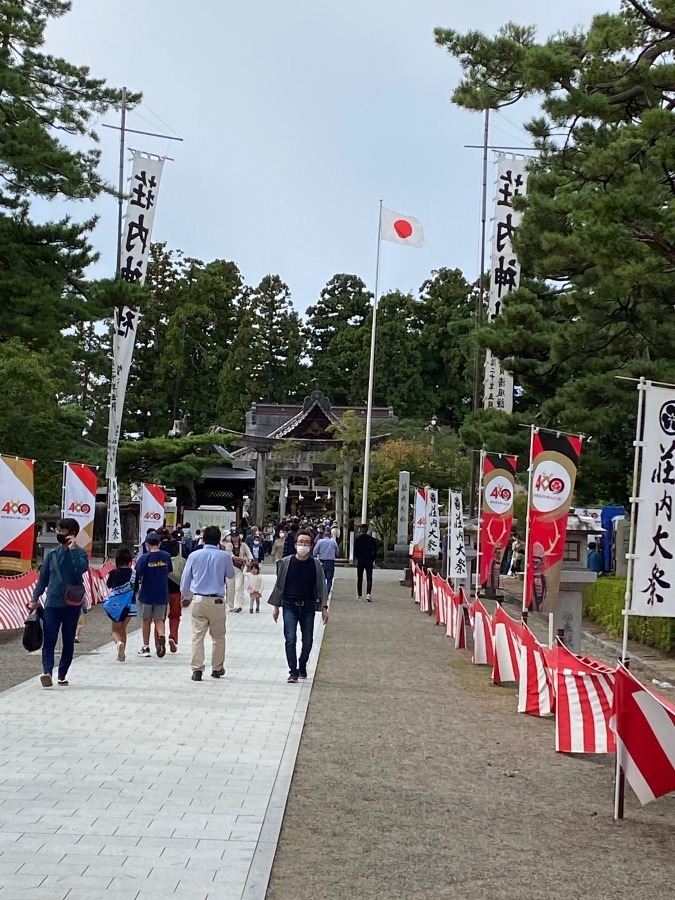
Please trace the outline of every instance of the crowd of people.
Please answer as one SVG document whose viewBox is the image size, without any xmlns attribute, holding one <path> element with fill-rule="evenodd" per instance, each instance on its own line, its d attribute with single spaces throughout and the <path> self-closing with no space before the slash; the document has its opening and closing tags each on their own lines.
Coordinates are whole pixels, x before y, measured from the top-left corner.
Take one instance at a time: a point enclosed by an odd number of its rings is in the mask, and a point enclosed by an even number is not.
<svg viewBox="0 0 675 900">
<path fill-rule="evenodd" d="M 128 621 L 137 614 L 141 619 L 142 644 L 138 656 L 152 657 L 151 641 L 158 659 L 178 651 L 179 628 L 183 611 L 191 607 L 192 641 L 191 659 L 192 679 L 200 682 L 205 671 L 204 640 L 207 632 L 212 638 L 211 677 L 218 678 L 225 674 L 225 609 L 239 614 L 247 604 L 250 615 L 259 613 L 263 593 L 262 564 L 269 556 L 276 565 L 276 582 L 268 601 L 272 606 L 275 623 L 282 612 L 290 684 L 307 677 L 307 664 L 312 645 L 315 612 L 320 612 L 325 625 L 332 591 L 336 561 L 340 554 L 340 529 L 335 521 L 291 519 L 263 527 L 233 524 L 225 535 L 214 525 L 192 531 L 189 521 L 175 528 L 148 528 L 135 559 L 126 547 L 118 549 L 113 570 L 108 574 L 107 587 L 118 602 L 107 606 L 119 663 L 126 661 Z M 58 685 L 66 685 L 84 600 L 83 576 L 89 565 L 87 554 L 75 543 L 79 528 L 76 519 L 61 519 L 55 531 L 59 547 L 46 555 L 30 606 L 35 610 L 44 594 L 44 606 L 40 608 L 44 619 L 43 668 L 41 682 L 45 688 L 53 686 L 54 650 L 60 632 L 63 647 L 58 669 Z M 357 600 L 362 600 L 363 575 L 366 579 L 366 601 L 372 602 L 372 574 L 378 544 L 363 524 L 353 546 L 357 567 Z M 297 629 L 302 636 L 302 649 L 297 656 Z"/>
</svg>

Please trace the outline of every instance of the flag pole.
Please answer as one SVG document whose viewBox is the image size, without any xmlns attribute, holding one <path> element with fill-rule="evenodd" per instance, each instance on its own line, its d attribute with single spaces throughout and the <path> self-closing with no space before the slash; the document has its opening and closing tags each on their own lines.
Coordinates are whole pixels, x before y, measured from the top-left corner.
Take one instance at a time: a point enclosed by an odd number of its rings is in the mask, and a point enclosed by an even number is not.
<svg viewBox="0 0 675 900">
<path fill-rule="evenodd" d="M 638 408 L 635 443 L 632 491 L 630 499 L 631 507 L 627 561 L 627 577 L 625 598 L 621 663 L 626 666 L 628 653 L 629 614 L 631 605 L 633 576 L 634 575 L 636 525 L 639 501 L 638 494 L 639 487 L 638 482 L 643 443 L 644 419 L 644 406 L 647 383 L 643 376 L 638 383 Z M 625 775 L 619 763 L 619 754 L 617 746 L 616 756 L 614 794 L 614 820 L 623 819 L 625 787 Z"/>
<path fill-rule="evenodd" d="M 376 322 L 379 294 L 380 265 L 381 251 L 381 225 L 383 201 L 379 200 L 378 234 L 375 283 L 375 289 L 373 305 L 370 353 L 365 445 L 361 519 L 361 523 L 367 523 L 370 461 L 372 423 L 372 412 L 374 385 L 374 377 L 376 342 Z"/>
<path fill-rule="evenodd" d="M 67 467 L 68 463 L 65 461 L 63 461 L 62 472 L 62 517 L 66 518 L 67 514 L 66 505 L 65 507 L 66 499 L 66 483 Z"/>
<path fill-rule="evenodd" d="M 481 539 L 482 511 L 482 501 L 484 474 L 484 468 L 485 450 L 481 449 L 479 467 L 480 465 L 477 495 L 477 530 L 476 553 L 475 590 L 475 596 L 478 600 L 480 584 L 480 561 Z"/>
<path fill-rule="evenodd" d="M 531 425 L 530 452 L 530 458 L 528 470 L 528 498 L 526 512 L 526 526 L 525 537 L 524 560 L 523 585 L 523 599 L 522 608 L 523 618 L 526 623 L 527 619 L 527 592 L 528 576 L 529 554 L 530 521 L 532 498 L 534 434 L 538 429 Z"/>
</svg>

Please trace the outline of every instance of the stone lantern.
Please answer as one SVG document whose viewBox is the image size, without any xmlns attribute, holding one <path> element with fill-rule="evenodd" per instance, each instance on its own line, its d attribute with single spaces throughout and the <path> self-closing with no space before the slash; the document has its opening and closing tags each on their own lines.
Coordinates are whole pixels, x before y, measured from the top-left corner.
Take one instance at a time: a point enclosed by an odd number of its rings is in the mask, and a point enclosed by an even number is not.
<svg viewBox="0 0 675 900">
<path fill-rule="evenodd" d="M 601 528 L 592 517 L 569 515 L 568 519 L 559 593 L 553 618 L 554 633 L 560 636 L 568 649 L 577 654 L 581 653 L 583 590 L 597 580 L 597 574 L 587 569 L 588 536 L 605 534 L 605 529 Z"/>
</svg>

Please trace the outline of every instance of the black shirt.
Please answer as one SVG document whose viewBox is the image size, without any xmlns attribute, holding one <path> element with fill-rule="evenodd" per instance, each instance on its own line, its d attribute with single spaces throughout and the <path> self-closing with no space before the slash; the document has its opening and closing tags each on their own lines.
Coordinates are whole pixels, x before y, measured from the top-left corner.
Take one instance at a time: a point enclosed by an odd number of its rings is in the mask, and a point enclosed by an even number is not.
<svg viewBox="0 0 675 900">
<path fill-rule="evenodd" d="M 316 568 L 311 555 L 304 561 L 298 560 L 297 556 L 293 556 L 290 561 L 285 583 L 283 603 L 305 602 L 314 605 L 316 594 Z"/>
<path fill-rule="evenodd" d="M 107 579 L 107 588 L 112 589 L 122 587 L 130 581 L 133 569 L 132 571 L 131 566 L 117 567 L 109 572 Z"/>
<path fill-rule="evenodd" d="M 377 554 L 377 540 L 368 533 L 360 533 L 355 537 L 354 546 L 354 556 L 358 562 L 369 564 L 375 561 Z"/>
</svg>

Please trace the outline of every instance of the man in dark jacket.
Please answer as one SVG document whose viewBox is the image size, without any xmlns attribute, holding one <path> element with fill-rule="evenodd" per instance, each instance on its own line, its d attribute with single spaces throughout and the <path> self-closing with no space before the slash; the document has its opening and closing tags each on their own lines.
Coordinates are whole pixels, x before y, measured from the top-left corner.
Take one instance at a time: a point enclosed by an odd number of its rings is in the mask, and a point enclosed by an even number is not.
<svg viewBox="0 0 675 900">
<path fill-rule="evenodd" d="M 377 542 L 373 536 L 368 533 L 368 523 L 363 523 L 360 527 L 360 532 L 356 537 L 354 543 L 354 554 L 357 564 L 357 600 L 362 601 L 363 574 L 366 573 L 366 598 L 368 602 L 372 602 L 372 589 L 373 567 L 377 552 Z"/>
<path fill-rule="evenodd" d="M 295 547 L 296 539 L 299 529 L 299 522 L 297 518 L 293 518 L 291 523 L 289 532 L 286 535 L 283 551 L 283 557 L 295 555 Z"/>
<path fill-rule="evenodd" d="M 324 626 L 328 620 L 328 598 L 325 577 L 320 562 L 311 556 L 313 538 L 309 531 L 297 530 L 296 537 L 295 554 L 280 560 L 275 586 L 268 601 L 273 607 L 273 618 L 277 623 L 281 607 L 283 612 L 285 646 L 289 672 L 288 683 L 298 683 L 299 678 L 307 679 L 307 665 L 313 642 L 315 611 L 321 611 Z M 297 656 L 297 630 L 299 625 L 301 630 L 302 646 L 299 660 Z"/>
</svg>

